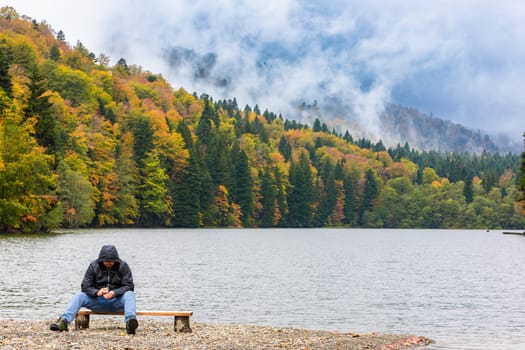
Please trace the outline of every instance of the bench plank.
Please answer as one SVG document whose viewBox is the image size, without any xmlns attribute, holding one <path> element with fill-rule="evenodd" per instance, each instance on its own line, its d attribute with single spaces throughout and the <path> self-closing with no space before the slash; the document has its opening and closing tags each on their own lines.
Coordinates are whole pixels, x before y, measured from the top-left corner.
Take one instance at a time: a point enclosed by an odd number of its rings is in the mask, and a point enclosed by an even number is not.
<svg viewBox="0 0 525 350">
<path fill-rule="evenodd" d="M 137 316 L 192 316 L 194 312 L 188 311 L 136 311 Z M 82 309 L 76 315 L 89 315 L 93 314 L 104 315 L 124 315 L 124 312 L 98 312 L 90 310 Z"/>
<path fill-rule="evenodd" d="M 136 311 L 137 316 L 170 316 L 174 317 L 174 328 L 175 332 L 180 333 L 191 333 L 192 331 L 189 318 L 194 314 L 190 311 Z M 124 312 L 98 312 L 87 309 L 81 309 L 77 314 L 75 320 L 75 328 L 76 330 L 89 328 L 90 315 L 124 315 Z"/>
</svg>

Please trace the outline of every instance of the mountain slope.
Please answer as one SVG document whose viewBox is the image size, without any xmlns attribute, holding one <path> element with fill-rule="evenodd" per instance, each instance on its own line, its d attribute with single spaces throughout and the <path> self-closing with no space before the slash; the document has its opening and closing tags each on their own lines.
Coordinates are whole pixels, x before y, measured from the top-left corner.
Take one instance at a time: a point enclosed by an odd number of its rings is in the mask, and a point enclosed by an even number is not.
<svg viewBox="0 0 525 350">
<path fill-rule="evenodd" d="M 353 142 L 351 135 L 332 133 L 319 122 L 312 127 L 267 111 L 261 112 L 258 106 L 239 108 L 235 99 L 214 101 L 209 95 L 190 94 L 182 88 L 176 90 L 161 76 L 144 70 L 121 59 L 112 67 L 106 57 L 97 57 L 79 42 L 73 48 L 48 25 L 18 16 L 14 9 L 2 8 L 0 12 L 0 169 L 0 232 L 39 232 L 59 227 L 114 226 L 169 227 L 318 227 L 329 226 L 450 228 L 455 227 L 523 227 L 523 217 L 517 212 L 515 176 L 518 171 L 518 157 L 487 153 L 482 156 L 433 152 L 419 152 L 404 146 L 390 149 L 361 140 Z M 398 123 L 407 123 L 400 112 Z"/>
<path fill-rule="evenodd" d="M 316 101 L 312 105 L 303 103 L 298 107 L 299 113 L 298 117 L 313 125 L 313 120 L 317 118 L 326 122 L 328 127 L 342 134 L 348 130 L 354 138 L 364 138 L 376 142 L 380 140 L 388 147 L 394 147 L 398 144 L 408 143 L 410 147 L 423 151 L 458 152 L 465 152 L 479 154 L 484 151 L 489 152 L 510 153 L 517 154 L 521 153 L 521 145 L 513 143 L 503 136 L 491 136 L 474 131 L 459 124 L 444 120 L 424 113 L 414 108 L 388 103 L 384 107 L 370 113 L 355 113 L 352 107 L 346 106 L 335 98 L 330 105 L 319 106 Z"/>
<path fill-rule="evenodd" d="M 389 104 L 381 116 L 384 129 L 392 138 L 397 134 L 400 140 L 404 140 L 414 147 L 423 150 L 437 150 L 447 152 L 452 151 L 461 152 L 465 151 L 479 154 L 485 150 L 488 152 L 496 152 L 500 151 L 497 145 L 491 140 L 489 136 L 474 132 L 463 126 L 424 114 L 415 109 L 397 105 Z"/>
</svg>

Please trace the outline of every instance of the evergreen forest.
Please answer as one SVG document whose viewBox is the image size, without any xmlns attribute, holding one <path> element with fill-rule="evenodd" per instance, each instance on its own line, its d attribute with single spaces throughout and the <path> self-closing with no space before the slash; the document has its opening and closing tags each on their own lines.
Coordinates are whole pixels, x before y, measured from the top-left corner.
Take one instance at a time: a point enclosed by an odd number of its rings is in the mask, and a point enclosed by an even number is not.
<svg viewBox="0 0 525 350">
<path fill-rule="evenodd" d="M 94 54 L 80 42 L 69 44 L 63 32 L 19 14 L 11 7 L 0 8 L 0 232 L 47 232 L 60 228 L 95 227 L 327 227 L 524 229 L 525 155 L 514 154 L 424 151 L 411 148 L 408 143 L 387 148 L 382 142 L 352 138 L 352 129 L 341 133 L 330 130 L 322 119 L 306 125 L 255 105 L 239 106 L 236 99 L 218 100 L 204 93 L 191 93 L 182 88 L 174 88 L 162 76 L 128 64 L 123 57 L 111 66 L 109 56 Z"/>
</svg>

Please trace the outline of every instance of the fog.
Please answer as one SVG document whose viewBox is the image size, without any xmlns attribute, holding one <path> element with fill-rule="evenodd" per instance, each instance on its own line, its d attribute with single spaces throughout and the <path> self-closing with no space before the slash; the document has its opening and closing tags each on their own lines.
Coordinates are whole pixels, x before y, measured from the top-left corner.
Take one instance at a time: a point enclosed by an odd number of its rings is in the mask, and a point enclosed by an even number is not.
<svg viewBox="0 0 525 350">
<path fill-rule="evenodd" d="M 8 3 L 22 13 L 39 20 L 46 20 L 56 30 L 63 30 L 67 41 L 74 45 L 78 40 L 96 54 L 108 54 L 114 64 L 121 56 L 128 62 L 165 76 L 175 88 L 182 87 L 191 92 L 206 93 L 217 99 L 236 97 L 241 107 L 246 104 L 308 120 L 309 114 L 297 114 L 297 104 L 317 101 L 323 112 L 323 117 L 350 124 L 352 119 L 365 127 L 371 137 L 382 134 L 377 119 L 387 103 L 391 102 L 417 108 L 425 113 L 478 130 L 503 134 L 519 143 L 525 127 L 525 119 L 521 116 L 525 106 L 525 47 L 522 43 L 525 36 L 525 3 L 518 0 L 501 2 L 481 0 L 427 2 L 416 0 L 380 0 L 364 2 L 355 0 L 331 0 L 323 2 L 311 0 L 243 0 L 221 1 L 152 0 L 147 2 L 135 0 L 43 1 L 16 0 Z"/>
</svg>

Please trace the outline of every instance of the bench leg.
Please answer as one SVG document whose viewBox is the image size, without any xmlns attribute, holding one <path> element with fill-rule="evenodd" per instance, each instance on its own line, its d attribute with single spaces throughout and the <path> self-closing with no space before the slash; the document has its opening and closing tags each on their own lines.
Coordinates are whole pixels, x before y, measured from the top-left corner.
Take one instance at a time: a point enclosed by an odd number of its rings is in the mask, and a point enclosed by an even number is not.
<svg viewBox="0 0 525 350">
<path fill-rule="evenodd" d="M 190 333 L 193 331 L 192 330 L 190 326 L 190 318 L 187 316 L 175 316 L 174 319 L 174 328 L 175 332 L 180 333 Z"/>
<path fill-rule="evenodd" d="M 90 318 L 89 315 L 76 315 L 75 322 L 75 328 L 76 330 L 85 329 L 89 328 L 89 322 Z"/>
</svg>

